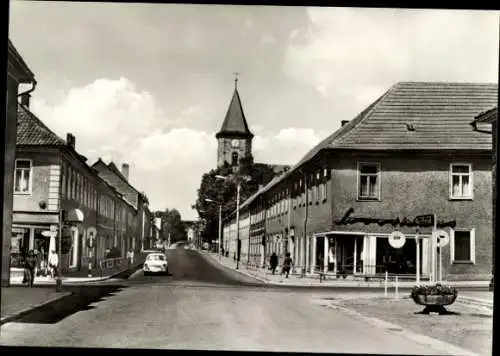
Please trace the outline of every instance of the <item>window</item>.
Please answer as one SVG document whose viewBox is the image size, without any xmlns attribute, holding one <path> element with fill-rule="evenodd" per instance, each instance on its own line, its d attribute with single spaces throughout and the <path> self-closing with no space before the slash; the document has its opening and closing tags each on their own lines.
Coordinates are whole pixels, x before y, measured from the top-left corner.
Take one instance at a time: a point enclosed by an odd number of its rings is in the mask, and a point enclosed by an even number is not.
<svg viewBox="0 0 500 356">
<path fill-rule="evenodd" d="M 237 152 L 233 152 L 232 155 L 232 160 L 231 165 L 233 166 L 237 166 L 238 164 L 238 154 Z"/>
<path fill-rule="evenodd" d="M 450 199 L 472 199 L 472 169 L 471 164 L 450 164 Z"/>
<path fill-rule="evenodd" d="M 457 229 L 455 230 L 451 229 L 450 248 L 450 255 L 452 263 L 475 263 L 475 229 L 468 230 L 464 229 Z"/>
<path fill-rule="evenodd" d="M 14 193 L 22 193 L 29 194 L 31 191 L 31 175 L 32 161 L 24 159 L 17 159 L 15 162 Z"/>
<path fill-rule="evenodd" d="M 72 171 L 72 180 L 71 197 L 72 199 L 76 199 L 76 173 L 74 169 Z"/>
<path fill-rule="evenodd" d="M 367 200 L 371 200 L 380 199 L 380 167 L 378 163 L 358 163 L 358 199 Z"/>
</svg>

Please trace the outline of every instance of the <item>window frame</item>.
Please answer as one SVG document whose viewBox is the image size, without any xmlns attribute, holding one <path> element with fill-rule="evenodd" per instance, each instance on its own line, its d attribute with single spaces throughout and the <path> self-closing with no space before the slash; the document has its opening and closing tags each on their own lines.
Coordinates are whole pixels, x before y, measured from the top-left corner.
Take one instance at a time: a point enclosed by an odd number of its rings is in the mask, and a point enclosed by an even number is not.
<svg viewBox="0 0 500 356">
<path fill-rule="evenodd" d="M 17 158 L 14 163 L 14 167 L 13 194 L 18 195 L 30 195 L 32 194 L 33 184 L 33 159 L 23 158 Z M 17 171 L 18 170 L 17 165 L 18 161 L 25 161 L 29 162 L 29 172 L 28 183 L 28 187 L 27 191 L 16 191 Z M 23 172 L 28 169 L 26 168 L 18 168 L 24 171 Z"/>
<path fill-rule="evenodd" d="M 381 162 L 373 161 L 357 161 L 357 181 L 356 188 L 357 192 L 356 199 L 358 201 L 381 201 L 381 177 L 382 175 Z M 377 172 L 376 197 L 363 197 L 360 195 L 361 171 L 362 166 L 368 166 L 373 165 L 377 167 Z"/>
<path fill-rule="evenodd" d="M 472 163 L 452 162 L 449 166 L 449 200 L 474 200 L 474 182 L 473 165 Z M 454 166 L 469 166 L 469 172 L 468 177 L 469 175 L 470 195 L 468 196 L 453 196 L 453 175 L 459 175 L 461 176 L 465 174 L 456 173 L 454 174 L 452 170 Z"/>
<path fill-rule="evenodd" d="M 476 265 L 475 237 L 475 232 L 476 228 L 450 228 L 450 262 L 453 266 L 453 264 L 471 264 Z M 470 254 L 470 260 L 455 260 L 455 231 L 464 232 L 469 232 Z"/>
</svg>

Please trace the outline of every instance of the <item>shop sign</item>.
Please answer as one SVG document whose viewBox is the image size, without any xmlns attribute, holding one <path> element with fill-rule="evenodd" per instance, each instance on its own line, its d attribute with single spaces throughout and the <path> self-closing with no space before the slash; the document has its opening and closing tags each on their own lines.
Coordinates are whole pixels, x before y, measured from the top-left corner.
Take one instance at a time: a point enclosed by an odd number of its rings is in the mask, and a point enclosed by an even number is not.
<svg viewBox="0 0 500 356">
<path fill-rule="evenodd" d="M 378 224 L 379 226 L 388 225 L 397 226 L 418 227 L 416 226 L 425 227 L 432 227 L 434 222 L 434 217 L 430 218 L 430 214 L 428 215 L 423 215 L 412 219 L 408 217 L 404 217 L 401 219 L 397 217 L 393 219 L 371 218 L 367 217 L 354 217 L 350 215 L 354 212 L 353 207 L 349 208 L 341 219 L 335 221 L 335 224 L 340 225 L 346 225 L 358 223 L 362 223 L 366 225 L 371 224 Z M 455 220 L 449 221 L 441 221 L 443 220 L 437 222 L 436 226 L 441 227 L 449 227 L 453 228 L 457 225 Z"/>
<path fill-rule="evenodd" d="M 405 235 L 399 231 L 394 231 L 389 235 L 388 240 L 388 241 L 391 247 L 398 249 L 404 246 L 406 239 Z"/>
</svg>

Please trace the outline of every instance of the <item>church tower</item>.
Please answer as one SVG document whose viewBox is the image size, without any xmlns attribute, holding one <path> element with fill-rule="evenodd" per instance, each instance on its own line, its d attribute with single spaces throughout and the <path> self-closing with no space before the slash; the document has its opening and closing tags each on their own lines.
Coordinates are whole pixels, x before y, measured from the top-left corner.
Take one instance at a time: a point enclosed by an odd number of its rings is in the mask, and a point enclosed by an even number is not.
<svg viewBox="0 0 500 356">
<path fill-rule="evenodd" d="M 220 131 L 215 135 L 218 142 L 217 161 L 217 167 L 225 166 L 226 161 L 229 166 L 233 167 L 233 171 L 239 168 L 240 160 L 244 158 L 249 158 L 252 154 L 252 140 L 254 136 L 249 130 L 243 110 L 237 87 L 237 83 L 238 79 L 236 77 L 234 93 Z"/>
</svg>

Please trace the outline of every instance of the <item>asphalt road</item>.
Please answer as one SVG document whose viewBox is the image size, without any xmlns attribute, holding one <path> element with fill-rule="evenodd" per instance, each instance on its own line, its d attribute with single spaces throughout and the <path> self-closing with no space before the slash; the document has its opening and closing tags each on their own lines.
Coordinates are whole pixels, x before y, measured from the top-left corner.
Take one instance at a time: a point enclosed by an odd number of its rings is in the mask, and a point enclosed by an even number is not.
<svg viewBox="0 0 500 356">
<path fill-rule="evenodd" d="M 184 250 L 181 244 L 177 249 L 168 251 L 170 276 L 144 276 L 140 270 L 125 280 L 115 280 L 93 287 L 74 289 L 72 295 L 44 309 L 35 311 L 14 322 L 2 325 L 0 341 L 2 345 L 25 346 L 43 346 L 184 349 L 273 351 L 296 352 L 360 353 L 377 354 L 389 353 L 408 354 L 447 354 L 446 348 L 441 345 L 406 337 L 398 330 L 367 325 L 364 319 L 319 305 L 316 301 L 330 297 L 337 293 L 349 293 L 321 289 L 289 288 L 266 286 L 251 278 L 220 266 L 196 251 Z"/>
</svg>

